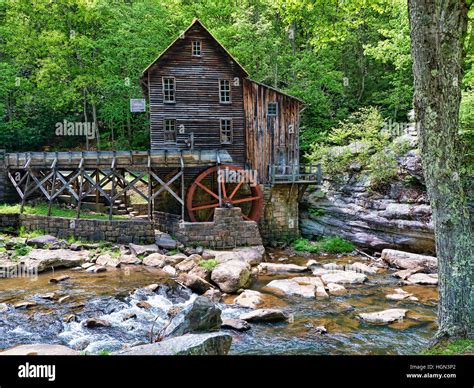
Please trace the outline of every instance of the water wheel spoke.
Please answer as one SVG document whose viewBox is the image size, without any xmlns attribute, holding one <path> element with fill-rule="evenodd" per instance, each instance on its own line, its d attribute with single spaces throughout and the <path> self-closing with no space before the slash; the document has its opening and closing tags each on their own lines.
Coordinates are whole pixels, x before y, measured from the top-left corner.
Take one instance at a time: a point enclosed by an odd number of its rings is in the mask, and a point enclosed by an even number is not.
<svg viewBox="0 0 474 388">
<path fill-rule="evenodd" d="M 197 211 L 206 209 L 217 208 L 219 205 L 219 203 L 214 203 L 210 204 L 199 204 L 196 206 L 191 208 L 192 211 Z"/>
<path fill-rule="evenodd" d="M 219 200 L 219 196 L 213 192 L 208 188 L 200 182 L 196 181 L 195 184 L 201 188 L 203 190 L 218 200 Z"/>
<path fill-rule="evenodd" d="M 241 181 L 241 183 L 240 181 L 232 192 L 230 196 L 229 195 L 229 200 L 232 200 L 235 195 L 243 184 L 243 181 Z"/>
<path fill-rule="evenodd" d="M 258 196 L 256 197 L 250 197 L 234 200 L 232 202 L 233 205 L 242 203 L 247 202 L 256 201 L 260 199 L 260 197 Z"/>
<path fill-rule="evenodd" d="M 227 196 L 226 186 L 225 183 L 224 179 L 221 180 L 221 185 L 223 199 L 224 198 L 228 197 Z"/>
</svg>

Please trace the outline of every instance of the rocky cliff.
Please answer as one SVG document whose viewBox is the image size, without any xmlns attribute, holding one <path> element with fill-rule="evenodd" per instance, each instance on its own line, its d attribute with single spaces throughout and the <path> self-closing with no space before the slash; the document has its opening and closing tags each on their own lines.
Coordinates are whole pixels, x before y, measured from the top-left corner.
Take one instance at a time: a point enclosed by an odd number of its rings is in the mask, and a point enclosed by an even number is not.
<svg viewBox="0 0 474 388">
<path fill-rule="evenodd" d="M 412 149 L 403 156 L 397 159 L 398 167 L 397 177 L 388 182 L 381 188 L 374 190 L 371 186 L 369 173 L 354 164 L 336 179 L 326 175 L 321 189 L 306 192 L 300 204 L 300 228 L 303 235 L 309 237 L 324 235 L 339 235 L 363 247 L 375 250 L 393 248 L 422 253 L 434 253 L 435 247 L 431 211 L 425 190 L 420 158 L 416 148 L 418 141 L 413 127 L 402 137 L 408 141 Z"/>
</svg>

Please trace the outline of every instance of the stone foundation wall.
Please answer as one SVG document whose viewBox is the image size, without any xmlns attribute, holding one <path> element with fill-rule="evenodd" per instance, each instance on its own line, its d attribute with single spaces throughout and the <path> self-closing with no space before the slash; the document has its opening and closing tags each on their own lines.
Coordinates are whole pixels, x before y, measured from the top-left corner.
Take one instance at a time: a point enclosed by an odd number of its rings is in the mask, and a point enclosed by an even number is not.
<svg viewBox="0 0 474 388">
<path fill-rule="evenodd" d="M 155 239 L 154 224 L 150 222 L 141 220 L 102 220 L 76 219 L 57 217 L 51 217 L 31 215 L 0 215 L 1 226 L 8 225 L 17 229 L 22 226 L 28 231 L 40 230 L 60 238 L 67 238 L 73 236 L 77 239 L 95 241 L 107 241 L 126 244 L 129 243 L 153 243 Z"/>
<path fill-rule="evenodd" d="M 180 222 L 180 217 L 175 215 L 158 212 L 154 213 L 155 220 L 157 227 L 162 231 L 172 234 L 177 240 L 186 245 L 191 245 L 200 246 L 218 249 L 231 248 L 242 246 L 249 246 L 262 245 L 262 241 L 259 231 L 257 223 L 253 221 L 243 221 L 240 208 L 218 208 L 215 212 L 213 222 Z"/>
<path fill-rule="evenodd" d="M 0 203 L 12 203 L 19 202 L 20 198 L 8 177 L 7 172 L 4 161 L 5 159 L 5 151 L 0 149 Z"/>
<path fill-rule="evenodd" d="M 276 242 L 285 242 L 299 237 L 298 206 L 298 186 L 286 185 L 276 185 L 273 187 L 264 187 L 264 200 L 265 206 L 263 215 L 259 223 L 259 227 L 263 240 L 266 245 L 270 245 Z"/>
<path fill-rule="evenodd" d="M 5 232 L 13 230 L 18 230 L 20 226 L 20 215 L 18 214 L 0 214 L 0 232 Z"/>
</svg>

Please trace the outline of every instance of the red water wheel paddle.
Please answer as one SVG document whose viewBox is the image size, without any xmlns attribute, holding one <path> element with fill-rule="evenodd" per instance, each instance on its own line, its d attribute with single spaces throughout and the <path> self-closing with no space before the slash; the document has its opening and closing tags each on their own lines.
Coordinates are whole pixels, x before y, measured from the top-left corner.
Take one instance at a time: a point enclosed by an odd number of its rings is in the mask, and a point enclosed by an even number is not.
<svg viewBox="0 0 474 388">
<path fill-rule="evenodd" d="M 213 220 L 214 211 L 219 205 L 219 184 L 221 189 L 222 207 L 240 207 L 242 211 L 242 215 L 245 220 L 249 220 L 258 221 L 262 213 L 263 205 L 263 195 L 261 190 L 254 177 L 248 171 L 238 167 L 228 165 L 220 166 L 220 175 L 221 179 L 218 179 L 219 173 L 219 167 L 212 167 L 200 173 L 189 187 L 187 193 L 186 204 L 190 220 L 193 222 L 204 222 Z"/>
</svg>

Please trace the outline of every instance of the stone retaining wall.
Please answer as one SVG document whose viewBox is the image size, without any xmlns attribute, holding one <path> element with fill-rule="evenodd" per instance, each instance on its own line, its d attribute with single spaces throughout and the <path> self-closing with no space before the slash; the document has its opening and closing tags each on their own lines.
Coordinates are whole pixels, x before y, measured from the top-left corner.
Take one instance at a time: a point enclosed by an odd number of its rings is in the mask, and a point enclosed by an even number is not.
<svg viewBox="0 0 474 388">
<path fill-rule="evenodd" d="M 263 240 L 266 245 L 270 245 L 277 242 L 286 242 L 291 241 L 299 237 L 299 230 L 298 189 L 298 185 L 293 185 L 282 184 L 271 187 L 264 187 L 264 200 L 265 206 L 263 215 L 259 223 L 259 227 Z"/>
<path fill-rule="evenodd" d="M 240 208 L 219 208 L 215 210 L 214 222 L 179 222 L 179 216 L 167 215 L 160 212 L 155 212 L 154 215 L 157 228 L 173 235 L 179 241 L 186 245 L 191 245 L 207 247 L 219 249 L 228 248 L 232 248 L 240 246 L 249 246 L 262 245 L 262 240 L 259 231 L 257 223 L 253 221 L 246 221 L 242 219 Z"/>
<path fill-rule="evenodd" d="M 0 215 L 0 227 L 9 226 L 15 228 L 24 227 L 26 231 L 40 230 L 60 238 L 67 238 L 73 236 L 77 239 L 95 241 L 107 241 L 126 244 L 129 243 L 142 243 L 146 244 L 153 243 L 155 239 L 154 224 L 145 220 L 106 220 L 76 219 L 57 217 L 52 217 L 33 215 Z"/>
<path fill-rule="evenodd" d="M 20 226 L 20 215 L 18 214 L 0 214 L 0 232 L 7 232 L 13 230 L 18 230 Z"/>
<path fill-rule="evenodd" d="M 0 150 L 0 203 L 14 203 L 19 201 L 19 196 L 8 177 L 6 168 L 4 163 L 5 155 L 5 150 Z"/>
</svg>

